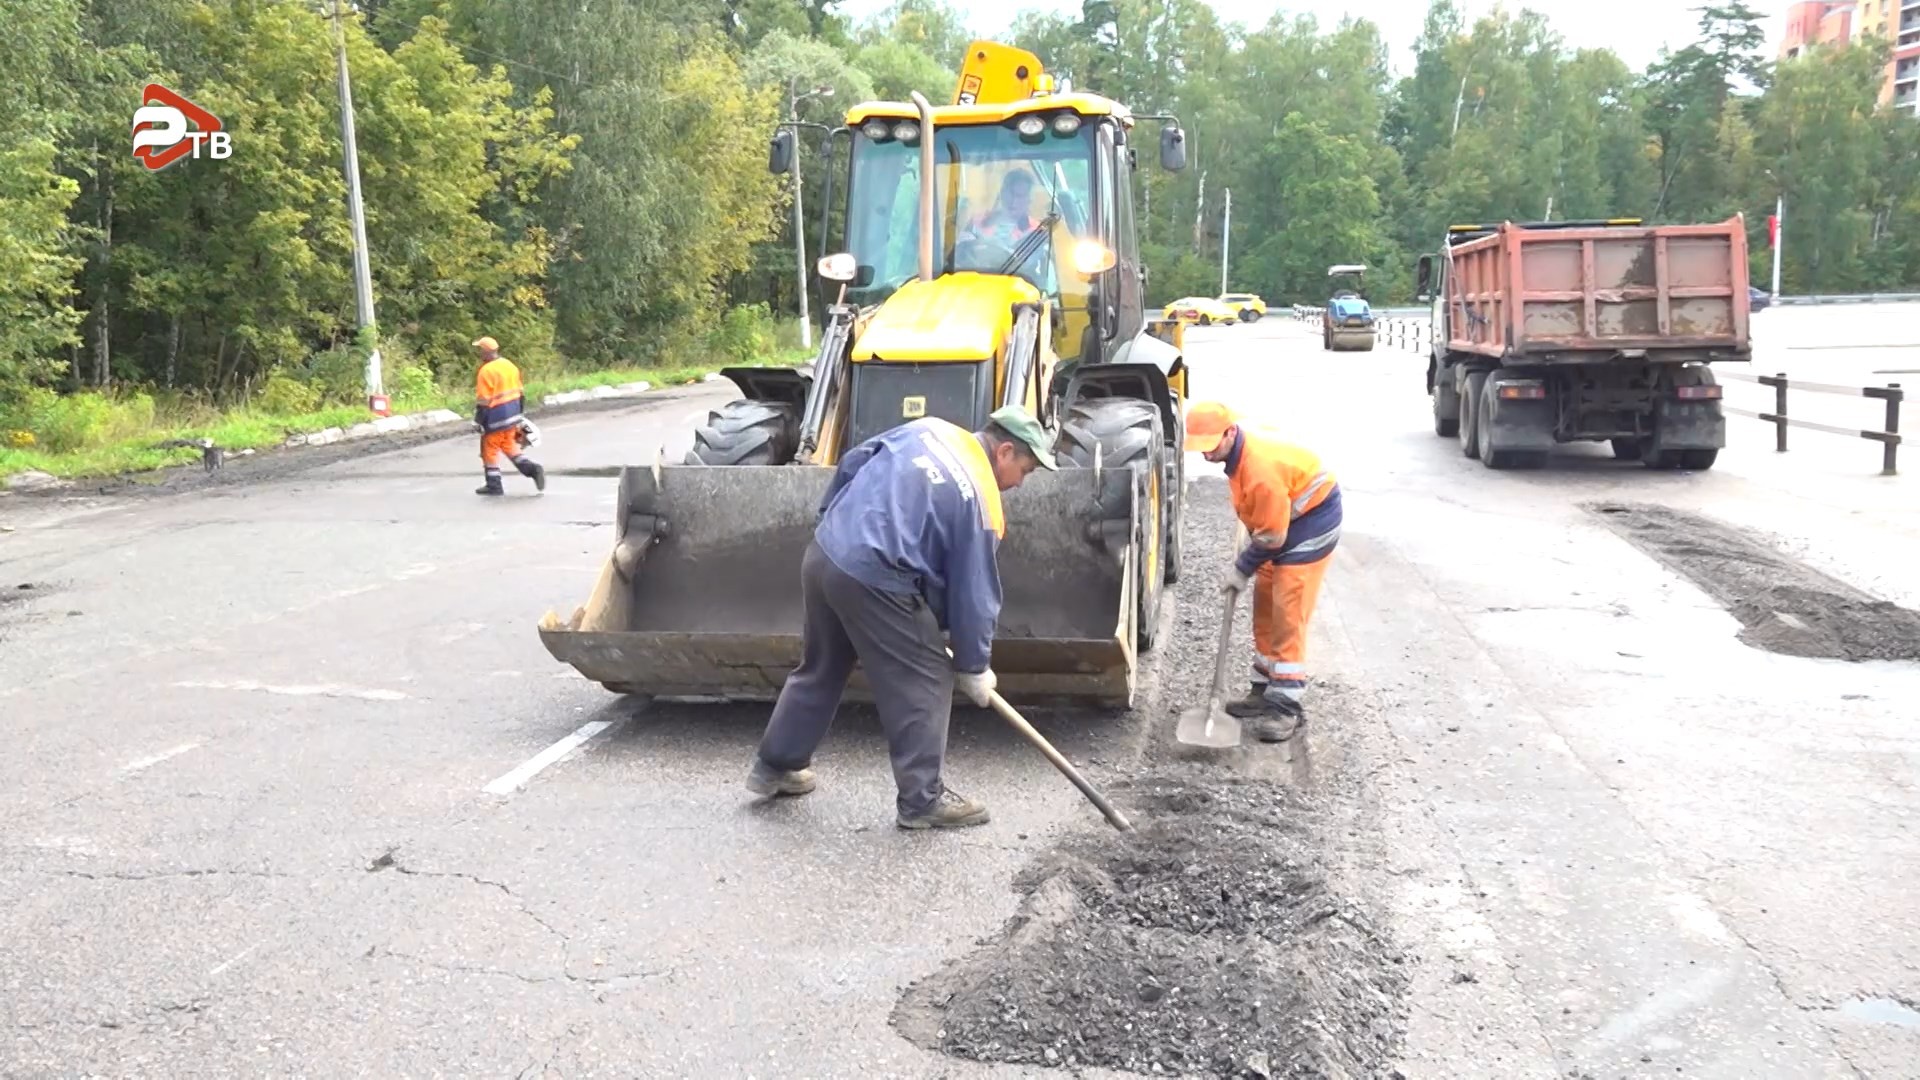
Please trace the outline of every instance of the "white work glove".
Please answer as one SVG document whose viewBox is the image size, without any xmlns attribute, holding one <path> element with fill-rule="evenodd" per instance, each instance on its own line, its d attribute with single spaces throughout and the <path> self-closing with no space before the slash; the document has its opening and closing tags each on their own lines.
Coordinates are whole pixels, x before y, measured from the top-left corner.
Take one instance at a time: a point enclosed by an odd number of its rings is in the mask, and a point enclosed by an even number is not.
<svg viewBox="0 0 1920 1080">
<path fill-rule="evenodd" d="M 1219 581 L 1219 588 L 1224 593 L 1237 594 L 1245 590 L 1250 580 L 1250 576 L 1241 572 L 1238 568 L 1237 564 L 1229 563 Z"/>
<path fill-rule="evenodd" d="M 997 681 L 992 669 L 977 673 L 956 673 L 955 682 L 955 691 L 965 696 L 976 706 L 984 708 L 990 706 L 990 695 L 997 685 Z"/>
</svg>

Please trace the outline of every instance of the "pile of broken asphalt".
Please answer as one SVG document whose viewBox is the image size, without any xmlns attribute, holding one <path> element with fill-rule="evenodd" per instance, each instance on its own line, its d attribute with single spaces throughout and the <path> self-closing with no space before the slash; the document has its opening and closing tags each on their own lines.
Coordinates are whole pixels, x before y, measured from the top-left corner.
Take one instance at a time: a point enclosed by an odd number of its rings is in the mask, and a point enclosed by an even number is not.
<svg viewBox="0 0 1920 1080">
<path fill-rule="evenodd" d="M 1343 889 L 1334 814 L 1314 791 L 1235 772 L 1218 764 L 1150 751 L 1137 774 L 1105 789 L 1137 825 L 1131 836 L 1095 826 L 1069 835 L 1015 879 L 1021 906 L 996 937 L 906 990 L 892 1018 L 897 1030 L 922 1047 L 981 1062 L 1118 1069 L 1145 1075 L 1298 1078 L 1382 1076 L 1399 1047 L 1404 1024 L 1404 957 L 1382 931 L 1362 898 Z M 1160 711 L 1170 717 L 1206 690 L 1219 618 L 1186 610 L 1159 668 L 1167 677 Z M 1228 522 L 1196 511 L 1213 500 L 1189 498 L 1189 555 L 1203 561 L 1217 547 L 1225 553 Z M 1155 725 L 1154 740 L 1171 738 L 1171 719 Z"/>
</svg>

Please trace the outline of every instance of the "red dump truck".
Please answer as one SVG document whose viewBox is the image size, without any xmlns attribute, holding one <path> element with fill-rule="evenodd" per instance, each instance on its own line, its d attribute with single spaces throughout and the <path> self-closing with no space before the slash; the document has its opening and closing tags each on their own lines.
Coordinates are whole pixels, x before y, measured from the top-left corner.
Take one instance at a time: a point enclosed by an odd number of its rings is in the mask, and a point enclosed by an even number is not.
<svg viewBox="0 0 1920 1080">
<path fill-rule="evenodd" d="M 1419 258 L 1417 297 L 1432 304 L 1432 347 L 1426 378 L 1436 435 L 1457 437 L 1463 453 L 1497 469 L 1539 467 L 1558 444 L 1580 441 L 1610 441 L 1614 455 L 1658 469 L 1710 469 L 1726 439 L 1720 388 L 1708 364 L 1749 360 L 1748 256 L 1744 220 L 1738 216 L 1716 224 L 1650 226 L 1631 220 L 1453 226 L 1440 253 Z"/>
</svg>

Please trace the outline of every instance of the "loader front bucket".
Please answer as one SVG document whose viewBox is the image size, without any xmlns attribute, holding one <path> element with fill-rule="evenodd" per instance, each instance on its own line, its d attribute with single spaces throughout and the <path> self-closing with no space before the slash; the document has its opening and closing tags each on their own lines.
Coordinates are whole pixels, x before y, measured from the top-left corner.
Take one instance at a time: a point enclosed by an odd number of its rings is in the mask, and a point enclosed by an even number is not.
<svg viewBox="0 0 1920 1080">
<path fill-rule="evenodd" d="M 659 466 L 622 469 L 614 548 L 586 605 L 565 622 L 549 611 L 539 631 L 550 654 L 612 690 L 667 699 L 772 700 L 800 657 L 802 616 L 801 559 L 815 528 L 819 504 L 834 471 L 827 466 Z M 1132 554 L 1139 493 L 1132 472 L 1063 468 L 1057 472 L 1037 471 L 1003 498 L 1008 527 L 998 555 L 1004 600 L 992 660 L 1002 695 L 1015 703 L 1129 706 L 1134 684 Z M 863 675 L 856 669 L 847 700 L 871 701 Z"/>
</svg>

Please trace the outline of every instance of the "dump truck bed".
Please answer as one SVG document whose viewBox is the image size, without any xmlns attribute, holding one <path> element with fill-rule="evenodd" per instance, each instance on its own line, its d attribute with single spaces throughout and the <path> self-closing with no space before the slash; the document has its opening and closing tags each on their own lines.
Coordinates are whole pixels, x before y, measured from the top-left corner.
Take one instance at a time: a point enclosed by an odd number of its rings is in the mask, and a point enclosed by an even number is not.
<svg viewBox="0 0 1920 1080">
<path fill-rule="evenodd" d="M 1748 253 L 1743 219 L 1738 216 L 1717 224 L 1533 229 L 1505 222 L 1488 234 L 1456 244 L 1448 249 L 1449 350 L 1523 362 L 1594 361 L 1621 354 L 1672 352 L 1705 359 L 1744 357 L 1748 351 Z"/>
</svg>

